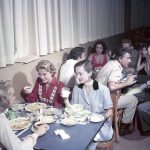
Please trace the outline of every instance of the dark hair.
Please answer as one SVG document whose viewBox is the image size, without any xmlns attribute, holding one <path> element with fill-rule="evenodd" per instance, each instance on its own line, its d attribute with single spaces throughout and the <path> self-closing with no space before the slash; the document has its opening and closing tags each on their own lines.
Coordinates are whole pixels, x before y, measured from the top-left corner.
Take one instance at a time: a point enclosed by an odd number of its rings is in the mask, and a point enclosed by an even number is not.
<svg viewBox="0 0 150 150">
<path fill-rule="evenodd" d="M 101 40 L 97 40 L 93 46 L 92 51 L 92 53 L 96 52 L 96 47 L 98 44 L 102 45 L 103 49 L 102 55 L 103 54 L 105 54 L 107 49 L 107 47 L 103 41 Z"/>
<path fill-rule="evenodd" d="M 70 59 L 72 59 L 77 60 L 79 56 L 80 57 L 82 54 L 83 52 L 84 54 L 85 50 L 83 47 L 76 47 L 74 48 L 70 51 L 69 58 Z"/>
<path fill-rule="evenodd" d="M 132 43 L 130 39 L 124 39 L 123 38 L 122 43 L 127 43 L 131 44 Z"/>
<path fill-rule="evenodd" d="M 148 48 L 148 43 L 141 43 L 138 48 L 139 51 L 143 49 L 144 48 L 148 49 L 146 48 Z"/>
<path fill-rule="evenodd" d="M 76 68 L 76 67 L 81 66 L 83 66 L 86 72 L 88 72 L 88 73 L 92 71 L 92 66 L 90 61 L 88 60 L 85 60 L 81 61 L 75 64 L 74 69 L 74 73 Z"/>
<path fill-rule="evenodd" d="M 119 58 L 123 58 L 123 56 L 127 53 L 131 54 L 129 50 L 124 48 L 120 48 L 122 49 L 117 50 L 115 53 L 114 59 L 119 60 Z"/>
</svg>

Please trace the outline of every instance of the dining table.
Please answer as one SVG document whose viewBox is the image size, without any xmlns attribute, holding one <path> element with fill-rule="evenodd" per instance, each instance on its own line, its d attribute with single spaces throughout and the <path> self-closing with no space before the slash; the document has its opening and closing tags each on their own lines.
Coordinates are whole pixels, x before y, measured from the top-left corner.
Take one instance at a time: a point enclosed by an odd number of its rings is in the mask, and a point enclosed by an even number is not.
<svg viewBox="0 0 150 150">
<path fill-rule="evenodd" d="M 85 124 L 77 124 L 73 126 L 66 126 L 60 123 L 56 123 L 56 122 L 49 124 L 49 128 L 47 132 L 42 136 L 37 139 L 37 142 L 35 146 L 35 149 L 48 150 L 84 150 L 93 142 L 94 138 L 98 132 L 100 130 L 107 119 L 104 115 L 104 119 L 102 121 L 98 122 L 89 122 Z M 55 134 L 55 131 L 59 129 L 63 130 L 71 137 L 68 139 L 63 139 L 59 136 Z M 23 131 L 22 134 L 19 135 L 20 138 L 23 138 L 30 134 L 32 134 L 31 127 L 27 128 L 24 133 Z"/>
</svg>

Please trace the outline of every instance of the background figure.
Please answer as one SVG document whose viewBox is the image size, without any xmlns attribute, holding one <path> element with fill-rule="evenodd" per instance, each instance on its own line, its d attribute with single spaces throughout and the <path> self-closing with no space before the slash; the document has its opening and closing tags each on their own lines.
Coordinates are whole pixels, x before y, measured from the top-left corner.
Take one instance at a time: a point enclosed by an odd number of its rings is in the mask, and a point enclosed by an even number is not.
<svg viewBox="0 0 150 150">
<path fill-rule="evenodd" d="M 109 89 L 100 83 L 99 83 L 95 80 L 92 79 L 92 67 L 90 61 L 85 60 L 79 62 L 75 65 L 75 69 L 76 77 L 79 81 L 79 85 L 76 85 L 73 89 L 72 97 L 71 102 L 73 104 L 79 104 L 83 105 L 86 109 L 93 113 L 99 113 L 97 114 L 103 113 L 109 118 L 112 116 L 112 109 L 113 105 L 111 100 L 110 95 Z M 111 121 L 112 120 L 108 119 L 102 127 L 100 131 L 99 132 L 99 137 L 97 140 L 96 138 L 93 140 L 98 141 L 106 141 L 111 140 L 113 135 L 113 131 Z M 92 146 L 89 148 L 94 149 L 95 149 L 93 144 L 93 148 Z"/>
<path fill-rule="evenodd" d="M 1 81 L 0 84 L 0 149 L 15 150 L 33 150 L 33 147 L 36 143 L 37 138 L 42 135 L 46 133 L 46 125 L 42 125 L 37 128 L 36 132 L 26 137 L 23 141 L 18 138 L 15 134 L 10 125 L 10 123 L 8 119 L 6 117 L 5 111 L 6 109 L 11 107 L 15 100 L 14 91 L 11 81 L 7 81 L 5 82 Z"/>
<path fill-rule="evenodd" d="M 25 95 L 24 97 L 27 102 L 38 102 L 36 101 L 47 103 L 45 104 L 51 105 L 58 108 L 62 108 L 63 106 L 68 104 L 68 100 L 62 98 L 61 95 L 61 91 L 64 86 L 64 84 L 56 79 L 55 76 L 56 70 L 54 66 L 50 61 L 46 60 L 42 60 L 37 64 L 36 69 L 38 73 L 38 77 L 35 83 L 33 90 L 26 90 L 25 88 L 22 90 Z"/>
<path fill-rule="evenodd" d="M 102 40 L 97 40 L 92 49 L 92 51 L 88 59 L 89 60 L 90 60 L 94 71 L 95 70 L 96 72 L 100 72 L 98 71 L 108 62 L 110 58 L 108 53 L 107 52 L 107 48 L 105 44 Z"/>
<path fill-rule="evenodd" d="M 65 86 L 70 88 L 72 89 L 75 84 L 74 69 L 74 65 L 78 62 L 85 59 L 86 57 L 85 49 L 82 47 L 76 47 L 74 48 L 70 51 L 69 58 L 61 67 L 60 69 L 60 73 L 59 80 L 64 83 Z"/>
<path fill-rule="evenodd" d="M 142 43 L 138 48 L 139 53 L 137 67 L 136 69 L 138 74 L 146 74 L 145 70 L 143 69 L 145 68 L 141 69 L 139 67 L 143 62 L 145 62 L 145 61 L 147 54 L 147 45 L 148 47 L 147 43 Z"/>
<path fill-rule="evenodd" d="M 140 54 L 139 55 L 137 66 L 137 71 L 139 71 L 143 69 L 145 70 L 146 74 L 150 76 L 150 44 L 146 45 L 148 46 L 145 45 L 142 50 Z M 145 59 L 142 63 L 142 57 L 146 58 Z"/>
<path fill-rule="evenodd" d="M 116 50 L 115 59 L 108 62 L 100 71 L 97 76 L 97 80 L 106 86 L 108 86 L 110 90 L 111 91 L 120 90 L 126 87 L 133 85 L 135 81 L 135 75 L 131 75 L 127 76 L 126 80 L 123 80 L 123 76 L 122 72 L 125 67 L 126 69 L 131 61 L 130 55 L 130 51 L 126 49 L 119 49 L 117 52 Z M 124 108 L 121 126 L 120 129 L 120 135 L 122 136 L 126 135 L 130 133 L 129 127 L 132 122 L 135 112 L 138 101 L 136 97 L 133 95 L 121 95 L 118 101 L 118 108 Z"/>
<path fill-rule="evenodd" d="M 128 67 L 123 70 L 124 75 L 125 74 L 130 74 L 128 73 L 132 74 L 136 74 L 136 67 L 138 59 L 138 56 L 139 54 L 137 50 L 135 50 L 130 39 L 123 39 L 122 42 L 122 48 L 125 49 L 129 50 L 131 58 L 131 62 L 129 63 Z"/>
</svg>

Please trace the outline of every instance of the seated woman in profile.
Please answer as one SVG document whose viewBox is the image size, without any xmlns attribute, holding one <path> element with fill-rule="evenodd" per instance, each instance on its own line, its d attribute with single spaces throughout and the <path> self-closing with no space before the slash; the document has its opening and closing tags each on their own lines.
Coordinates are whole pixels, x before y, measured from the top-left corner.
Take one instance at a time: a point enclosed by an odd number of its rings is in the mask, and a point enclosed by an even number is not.
<svg viewBox="0 0 150 150">
<path fill-rule="evenodd" d="M 27 102 L 43 102 L 49 105 L 51 105 L 57 108 L 61 108 L 69 103 L 69 101 L 64 98 L 61 97 L 61 91 L 64 86 L 64 84 L 63 83 L 59 81 L 55 78 L 56 70 L 54 66 L 50 61 L 46 60 L 42 60 L 37 64 L 36 69 L 38 73 L 38 77 L 35 83 L 33 90 L 27 90 L 24 88 L 22 92 L 26 95 L 24 97 Z"/>
<path fill-rule="evenodd" d="M 95 80 L 92 79 L 92 67 L 90 61 L 86 60 L 85 60 L 77 63 L 74 68 L 77 80 L 78 80 L 80 84 L 75 86 L 73 89 L 71 103 L 74 104 L 81 104 L 88 110 L 93 113 L 99 113 L 97 114 L 104 113 L 108 119 L 109 117 L 110 118 L 111 117 L 113 112 L 112 109 L 113 105 L 111 99 L 109 89 L 105 86 Z M 97 139 L 96 138 L 93 140 L 98 141 L 106 141 L 111 140 L 113 135 L 113 131 L 111 121 L 110 119 L 109 119 L 105 122 L 98 134 Z M 89 149 L 93 149 L 94 150 L 96 145 L 95 144 L 91 144 Z"/>
<path fill-rule="evenodd" d="M 9 150 L 33 150 L 33 148 L 36 143 L 37 138 L 42 135 L 46 133 L 46 125 L 42 125 L 38 127 L 36 132 L 26 137 L 23 141 L 18 138 L 15 134 L 10 126 L 10 122 L 9 121 L 6 117 L 5 113 L 4 113 L 6 109 L 11 107 L 11 106 L 15 100 L 14 91 L 11 81 L 2 82 L 1 80 L 0 85 L 0 150 L 6 149 Z"/>
<path fill-rule="evenodd" d="M 104 42 L 100 40 L 98 40 L 94 45 L 91 53 L 88 59 L 89 60 L 90 60 L 94 71 L 95 70 L 97 73 L 110 59 L 109 55 L 107 52 L 106 54 L 107 48 Z"/>
</svg>

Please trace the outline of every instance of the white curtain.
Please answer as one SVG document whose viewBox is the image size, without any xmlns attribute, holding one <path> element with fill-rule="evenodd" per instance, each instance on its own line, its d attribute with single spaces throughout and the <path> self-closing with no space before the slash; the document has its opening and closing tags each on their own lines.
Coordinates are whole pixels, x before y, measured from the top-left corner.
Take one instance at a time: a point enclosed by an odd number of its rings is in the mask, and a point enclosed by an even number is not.
<svg viewBox="0 0 150 150">
<path fill-rule="evenodd" d="M 0 0 L 0 67 L 4 67 L 8 64 L 13 64 L 15 60 L 27 56 L 33 55 L 37 56 L 46 55 L 65 48 L 71 48 L 87 42 L 92 41 L 114 35 L 120 33 L 124 32 L 124 0 Z"/>
</svg>

